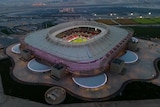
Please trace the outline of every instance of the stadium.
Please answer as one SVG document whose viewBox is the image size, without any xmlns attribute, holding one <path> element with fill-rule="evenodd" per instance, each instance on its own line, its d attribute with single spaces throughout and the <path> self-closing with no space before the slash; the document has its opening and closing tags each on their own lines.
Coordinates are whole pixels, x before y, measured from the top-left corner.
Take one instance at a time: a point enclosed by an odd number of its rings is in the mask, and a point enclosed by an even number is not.
<svg viewBox="0 0 160 107">
<path fill-rule="evenodd" d="M 105 69 L 109 69 L 109 64 L 113 59 L 118 57 L 122 55 L 127 47 L 127 43 L 132 37 L 133 32 L 118 27 L 110 26 L 92 21 L 71 21 L 73 22 L 68 22 L 54 26 L 50 28 L 34 32 L 30 34 L 29 34 L 22 39 L 21 40 L 21 44 L 20 49 L 30 51 L 33 57 L 42 61 L 43 62 L 52 66 L 55 65 L 59 67 L 65 66 L 65 70 L 75 75 L 80 76 L 91 76 L 103 73 Z"/>
<path fill-rule="evenodd" d="M 52 27 L 45 29 L 36 31 L 28 34 L 21 38 L 19 43 L 8 48 L 7 48 L 9 53 L 11 50 L 10 57 L 15 58 L 16 65 L 13 71 L 14 77 L 22 81 L 29 83 L 39 84 L 43 84 L 51 86 L 44 94 L 45 101 L 50 104 L 58 104 L 64 101 L 66 96 L 66 92 L 77 97 L 81 99 L 86 100 L 92 101 L 97 100 L 101 101 L 109 98 L 109 96 L 113 95 L 118 92 L 118 89 L 122 86 L 121 81 L 114 81 L 118 78 L 123 80 L 125 78 L 122 78 L 125 73 L 127 65 L 131 65 L 131 63 L 135 63 L 138 59 L 136 52 L 138 51 L 138 46 L 139 42 L 137 38 L 132 37 L 134 31 L 114 26 L 111 26 L 93 21 L 72 21 L 70 22 L 62 23 Z"/>
</svg>

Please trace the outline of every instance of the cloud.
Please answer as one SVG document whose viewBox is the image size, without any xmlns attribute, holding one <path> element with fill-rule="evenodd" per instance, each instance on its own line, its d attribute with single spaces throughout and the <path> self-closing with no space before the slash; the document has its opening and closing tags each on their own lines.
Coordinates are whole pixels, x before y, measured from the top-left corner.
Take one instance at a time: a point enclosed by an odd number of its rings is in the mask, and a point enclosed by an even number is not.
<svg viewBox="0 0 160 107">
<path fill-rule="evenodd" d="M 60 4 L 62 3 L 75 4 L 77 3 L 78 5 L 81 4 L 111 4 L 115 3 L 113 4 L 117 3 L 115 4 L 126 3 L 140 3 L 145 2 L 152 3 L 160 1 L 158 0 L 0 0 L 0 4 L 11 5 L 30 5 L 38 3 L 45 3 L 45 4 L 49 3 L 47 4 L 52 3 L 49 5 L 57 5 L 58 3 Z"/>
</svg>

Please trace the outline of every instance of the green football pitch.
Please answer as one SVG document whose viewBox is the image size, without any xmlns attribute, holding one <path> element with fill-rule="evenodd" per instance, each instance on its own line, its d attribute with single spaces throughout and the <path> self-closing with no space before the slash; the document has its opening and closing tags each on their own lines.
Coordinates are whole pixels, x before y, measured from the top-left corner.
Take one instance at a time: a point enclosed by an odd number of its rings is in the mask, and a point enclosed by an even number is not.
<svg viewBox="0 0 160 107">
<path fill-rule="evenodd" d="M 71 41 L 71 42 L 75 43 L 79 43 L 86 42 L 88 40 L 86 38 L 80 37 L 78 38 Z"/>
</svg>

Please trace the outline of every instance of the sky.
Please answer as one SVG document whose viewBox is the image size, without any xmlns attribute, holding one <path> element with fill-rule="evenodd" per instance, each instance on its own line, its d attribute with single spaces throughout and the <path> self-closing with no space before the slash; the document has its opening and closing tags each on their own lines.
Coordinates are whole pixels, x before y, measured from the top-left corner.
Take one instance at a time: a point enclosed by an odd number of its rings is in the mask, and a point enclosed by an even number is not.
<svg viewBox="0 0 160 107">
<path fill-rule="evenodd" d="M 157 2 L 159 1 L 160 3 L 160 0 L 0 0 L 0 4 L 5 6 L 9 5 L 7 6 L 24 5 L 31 5 L 37 3 L 43 3 L 47 5 L 51 4 L 54 5 L 58 4 L 59 2 L 59 4 L 63 3 L 67 3 L 70 4 L 68 3 L 77 4 L 75 3 L 80 4 L 92 4 L 90 5 L 95 4 L 103 4 L 108 3 L 106 4 L 115 3 L 119 4 L 122 3 L 140 3 L 147 2 L 152 3 Z"/>
</svg>

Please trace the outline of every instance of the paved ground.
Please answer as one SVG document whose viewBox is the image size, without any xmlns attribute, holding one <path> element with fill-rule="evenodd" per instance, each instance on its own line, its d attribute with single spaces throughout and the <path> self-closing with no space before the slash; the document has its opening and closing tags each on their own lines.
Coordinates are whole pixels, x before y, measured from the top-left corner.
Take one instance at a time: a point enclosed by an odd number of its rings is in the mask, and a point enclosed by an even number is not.
<svg viewBox="0 0 160 107">
<path fill-rule="evenodd" d="M 147 100 L 131 101 L 124 101 L 108 102 L 89 103 L 85 103 L 69 104 L 63 104 L 52 106 L 54 105 L 47 105 L 35 102 L 22 99 L 14 97 L 4 95 L 3 93 L 3 89 L 1 81 L 1 77 L 0 80 L 0 107 L 136 107 L 134 106 L 139 107 L 160 107 L 160 99 L 151 100 Z"/>
<path fill-rule="evenodd" d="M 117 93 L 124 83 L 129 80 L 138 80 L 136 79 L 148 80 L 152 79 L 157 74 L 154 67 L 153 62 L 155 59 L 159 57 L 158 49 L 159 50 L 160 49 L 160 45 L 157 45 L 153 42 L 139 39 L 140 45 L 140 51 L 136 53 L 139 57 L 139 59 L 136 63 L 132 64 L 126 64 L 125 69 L 126 67 L 126 71 L 124 75 L 120 75 L 112 72 L 106 71 L 107 77 L 108 75 L 108 80 L 106 84 L 98 89 L 89 89 L 79 88 L 73 81 L 71 75 L 67 75 L 62 79 L 58 81 L 54 80 L 51 78 L 50 77 L 50 72 L 44 73 L 38 73 L 32 72 L 27 69 L 27 64 L 29 63 L 21 60 L 20 59 L 20 55 L 15 54 L 11 52 L 11 49 L 14 44 L 10 46 L 6 49 L 6 53 L 11 57 L 12 57 L 14 61 L 16 64 L 12 72 L 13 76 L 17 79 L 24 82 L 31 83 L 41 83 L 55 85 L 63 87 L 68 91 L 74 94 L 77 96 L 88 99 L 92 99 L 91 98 L 96 101 L 97 101 L 97 98 L 102 99 L 102 100 L 107 99 L 116 93 L 117 94 L 119 93 Z M 159 85 L 158 82 L 160 83 L 160 79 L 156 79 L 158 80 L 152 83 Z"/>
<path fill-rule="evenodd" d="M 160 99 L 155 99 L 157 100 L 148 100 L 132 101 L 125 101 L 109 102 L 86 103 L 74 104 L 70 104 L 56 105 L 55 107 L 81 107 L 86 107 L 90 106 L 95 107 L 130 107 L 128 106 L 133 107 L 160 107 Z M 17 98 L 15 97 L 7 96 L 3 94 L 3 88 L 1 82 L 1 77 L 0 80 L 0 107 L 31 107 L 53 107 L 52 105 L 47 105 L 35 102 L 22 99 Z M 156 46 L 152 45 L 152 42 L 148 42 L 142 49 L 144 50 L 142 51 L 140 51 L 139 54 L 140 55 L 144 57 L 143 59 L 149 59 L 147 58 L 155 59 L 147 56 L 143 56 L 143 52 L 146 51 L 146 47 L 147 48 L 153 51 L 149 51 L 153 54 L 154 53 L 158 53 L 160 48 Z M 151 81 L 151 82 L 155 84 L 160 85 L 159 83 L 160 79 L 158 78 Z M 150 66 L 151 64 L 146 62 L 145 64 L 146 65 Z M 152 72 L 150 75 L 146 75 L 146 77 L 151 76 L 152 76 Z M 154 56 L 154 57 L 158 55 L 156 54 L 152 55 Z M 142 43 L 145 42 L 146 44 L 146 41 L 141 41 Z M 145 63 L 141 64 L 139 65 L 144 65 L 144 64 Z M 145 70 L 140 70 L 141 72 Z M 147 66 L 146 70 L 148 68 Z M 149 68 L 150 69 L 153 67 Z M 141 63 L 140 61 L 139 63 Z M 152 46 L 149 46 L 150 45 Z"/>
</svg>

